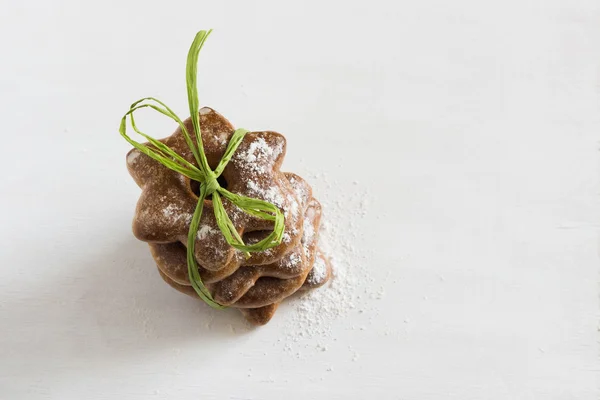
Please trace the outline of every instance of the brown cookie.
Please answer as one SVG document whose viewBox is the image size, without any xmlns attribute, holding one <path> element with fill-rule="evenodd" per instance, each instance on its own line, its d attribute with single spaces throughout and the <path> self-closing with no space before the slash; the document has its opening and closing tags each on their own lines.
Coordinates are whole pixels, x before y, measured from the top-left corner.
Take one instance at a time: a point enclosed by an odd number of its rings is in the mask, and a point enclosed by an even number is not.
<svg viewBox="0 0 600 400">
<path fill-rule="evenodd" d="M 277 309 L 280 303 L 274 303 L 263 307 L 258 308 L 240 309 L 243 316 L 251 323 L 255 325 L 264 325 L 269 322 L 272 317 Z"/>
<path fill-rule="evenodd" d="M 188 275 L 186 255 L 186 247 L 180 242 L 172 243 L 149 243 L 152 255 L 163 272 L 165 274 L 175 282 L 185 285 L 190 285 Z M 242 265 L 250 265 L 252 259 L 246 259 L 245 255 L 238 250 L 235 255 L 225 267 L 217 271 L 207 269 L 199 265 L 199 272 L 204 283 L 213 283 L 221 280 L 231 275 Z M 305 180 L 295 174 L 286 172 L 285 175 L 291 185 L 299 200 L 301 208 L 304 212 L 307 208 L 312 195 L 312 189 Z M 264 239 L 263 238 L 269 233 L 262 231 L 248 232 L 244 236 L 244 242 L 252 244 Z M 294 273 L 288 268 L 281 268 L 281 273 L 276 277 L 285 278 L 296 277 L 300 273 Z M 297 252 L 298 246 L 286 255 L 289 261 L 279 260 L 283 265 L 292 263 L 295 259 L 291 259 L 292 253 Z M 291 237 L 288 232 L 284 232 L 283 241 L 289 242 Z M 313 226 L 307 225 L 310 233 Z M 302 258 L 302 265 L 306 264 Z M 304 253 L 299 255 L 304 258 Z M 303 220 L 303 226 L 307 223 Z"/>
<path fill-rule="evenodd" d="M 230 305 L 240 308 L 255 308 L 264 306 L 271 303 L 278 302 L 292 294 L 302 286 L 315 260 L 317 237 L 316 233 L 307 236 L 312 232 L 318 232 L 321 215 L 321 206 L 315 199 L 311 199 L 305 212 L 304 227 L 304 233 L 301 245 L 274 263 L 266 265 L 242 265 L 231 275 L 209 286 L 216 301 L 224 305 Z"/>
<path fill-rule="evenodd" d="M 299 245 L 276 262 L 265 265 L 246 265 L 243 255 L 235 258 L 237 266 L 231 274 L 213 282 L 214 275 L 211 270 L 199 269 L 201 276 L 218 303 L 238 308 L 247 308 L 257 311 L 244 311 L 243 315 L 251 321 L 266 323 L 272 315 L 267 314 L 267 310 L 275 311 L 276 307 L 266 307 L 278 303 L 298 290 L 304 285 L 316 259 L 318 235 L 321 216 L 321 206 L 313 197 L 306 206 L 303 222 L 303 236 Z M 182 292 L 196 296 L 188 281 L 185 247 L 179 243 L 165 244 L 156 244 L 150 243 L 150 247 L 162 277 L 172 286 Z M 311 192 L 307 184 L 299 177 L 289 174 L 290 180 L 294 179 L 295 190 L 299 192 L 299 196 L 303 201 Z M 256 240 L 260 240 L 259 233 L 255 232 Z"/>
<path fill-rule="evenodd" d="M 297 197 L 291 184 L 280 170 L 286 150 L 286 142 L 283 136 L 274 132 L 250 132 L 245 137 L 221 176 L 222 184 L 231 192 L 271 202 L 281 209 L 285 217 L 286 240 L 279 245 L 265 251 L 252 253 L 248 262 L 254 264 L 268 264 L 274 262 L 293 249 L 299 243 L 302 233 L 302 211 Z M 186 243 L 191 219 L 198 200 L 197 193 L 198 184 L 158 163 L 134 148 L 127 154 L 128 171 L 143 191 L 138 202 L 133 223 L 133 232 L 138 239 L 151 243 Z M 194 249 L 197 262 L 206 270 L 219 271 L 226 268 L 237 252 L 226 241 L 216 223 L 210 199 L 206 199 Z M 204 148 L 210 167 L 214 169 L 222 157 L 234 129 L 226 119 L 210 108 L 204 108 L 199 111 Z M 224 207 L 240 236 L 253 232 L 273 229 L 273 223 L 248 215 L 223 198 Z M 174 134 L 161 141 L 194 165 L 195 161 L 185 141 L 181 130 L 177 129 Z M 183 122 L 194 141 L 195 134 L 190 118 Z"/>
</svg>

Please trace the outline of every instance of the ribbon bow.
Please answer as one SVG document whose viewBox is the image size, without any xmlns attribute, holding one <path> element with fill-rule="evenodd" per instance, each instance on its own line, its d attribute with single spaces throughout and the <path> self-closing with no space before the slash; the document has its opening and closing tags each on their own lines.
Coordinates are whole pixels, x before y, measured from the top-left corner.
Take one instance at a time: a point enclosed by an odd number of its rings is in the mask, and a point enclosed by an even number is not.
<svg viewBox="0 0 600 400">
<path fill-rule="evenodd" d="M 249 252 L 256 252 L 277 246 L 281 243 L 284 230 L 284 217 L 280 209 L 273 204 L 233 193 L 221 187 L 217 179 L 221 174 L 245 136 L 249 131 L 242 129 L 235 130 L 223 156 L 215 170 L 210 169 L 204 150 L 199 120 L 199 105 L 196 82 L 197 78 L 197 64 L 199 53 L 212 30 L 197 32 L 188 53 L 186 68 L 186 78 L 189 109 L 195 134 L 196 143 L 194 143 L 182 120 L 167 106 L 156 98 L 148 97 L 139 100 L 132 104 L 128 112 L 122 117 L 119 129 L 120 134 L 135 148 L 170 169 L 200 183 L 200 191 L 197 205 L 191 221 L 187 242 L 187 264 L 190 283 L 201 299 L 214 308 L 220 309 L 225 307 L 215 301 L 202 281 L 194 255 L 195 237 L 197 233 L 205 199 L 211 197 L 216 221 L 228 244 L 249 256 Z M 137 128 L 133 114 L 136 110 L 148 107 L 153 109 L 177 122 L 198 165 L 192 164 L 163 143 L 142 132 Z M 274 221 L 273 231 L 264 239 L 252 245 L 246 245 L 243 241 L 225 210 L 221 197 L 225 198 L 248 214 L 269 221 Z M 134 131 L 148 140 L 152 147 L 133 140 L 126 133 L 127 116 L 129 116 Z"/>
</svg>

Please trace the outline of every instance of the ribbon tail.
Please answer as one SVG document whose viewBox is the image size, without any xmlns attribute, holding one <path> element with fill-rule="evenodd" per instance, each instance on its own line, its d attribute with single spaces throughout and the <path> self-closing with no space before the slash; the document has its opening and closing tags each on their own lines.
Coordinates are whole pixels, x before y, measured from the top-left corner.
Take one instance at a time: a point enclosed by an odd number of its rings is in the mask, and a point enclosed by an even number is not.
<svg viewBox="0 0 600 400">
<path fill-rule="evenodd" d="M 192 286 L 200 298 L 213 308 L 219 309 L 226 308 L 215 301 L 209 291 L 203 283 L 199 272 L 194 253 L 195 241 L 203 209 L 204 200 L 206 196 L 206 191 L 205 186 L 202 186 L 198 204 L 193 215 L 188 235 L 187 246 L 187 259 L 188 273 L 190 280 Z"/>
</svg>

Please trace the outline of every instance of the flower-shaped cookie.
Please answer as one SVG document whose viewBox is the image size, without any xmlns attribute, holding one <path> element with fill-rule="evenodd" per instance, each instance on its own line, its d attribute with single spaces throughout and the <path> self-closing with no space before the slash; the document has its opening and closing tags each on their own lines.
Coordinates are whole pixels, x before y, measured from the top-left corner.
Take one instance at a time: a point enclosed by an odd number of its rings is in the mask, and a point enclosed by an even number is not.
<svg viewBox="0 0 600 400">
<path fill-rule="evenodd" d="M 318 234 L 321 216 L 321 206 L 312 196 L 310 186 L 301 178 L 293 174 L 285 173 L 295 191 L 304 211 L 303 234 L 300 243 L 292 250 L 274 263 L 263 265 L 251 265 L 240 252 L 230 263 L 228 267 L 216 272 L 199 267 L 199 272 L 215 300 L 221 304 L 243 309 L 242 312 L 247 319 L 256 324 L 263 324 L 269 321 L 281 301 L 301 288 L 310 289 L 324 284 L 329 278 L 329 263 L 317 248 Z M 151 250 L 163 279 L 173 287 L 185 293 L 196 296 L 188 280 L 185 249 L 179 242 L 171 244 L 150 244 Z M 250 243 L 260 240 L 263 235 L 259 232 L 253 232 L 248 238 Z M 318 268 L 314 273 L 314 266 Z"/>
<path fill-rule="evenodd" d="M 231 192 L 274 203 L 285 215 L 285 237 L 280 245 L 263 251 L 251 253 L 247 262 L 257 265 L 273 263 L 292 250 L 300 241 L 302 235 L 303 215 L 298 198 L 291 184 L 280 170 L 286 150 L 286 142 L 283 136 L 274 132 L 248 132 L 223 172 L 221 185 Z M 162 165 L 134 148 L 127 154 L 127 164 L 129 172 L 143 191 L 138 202 L 133 223 L 134 234 L 140 240 L 151 243 L 186 243 L 192 215 L 198 200 L 198 183 Z M 238 252 L 227 243 L 216 222 L 210 199 L 206 199 L 196 239 L 194 251 L 196 260 L 204 269 L 217 272 L 227 267 Z M 205 153 L 210 166 L 213 170 L 222 158 L 229 140 L 234 132 L 233 126 L 223 117 L 212 109 L 206 107 L 199 110 L 200 124 Z M 273 228 L 272 222 L 248 215 L 223 198 L 223 204 L 237 231 L 244 240 L 250 235 Z M 175 134 L 160 140 L 191 163 L 195 161 L 180 129 L 176 129 Z M 183 122 L 194 141 L 195 132 L 190 119 Z"/>
</svg>

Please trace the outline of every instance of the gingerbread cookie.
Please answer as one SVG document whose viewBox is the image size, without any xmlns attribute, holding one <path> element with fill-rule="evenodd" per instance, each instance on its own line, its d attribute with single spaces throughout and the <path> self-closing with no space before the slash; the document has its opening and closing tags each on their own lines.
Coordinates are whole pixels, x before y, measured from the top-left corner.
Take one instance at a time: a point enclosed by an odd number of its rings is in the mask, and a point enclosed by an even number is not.
<svg viewBox="0 0 600 400">
<path fill-rule="evenodd" d="M 310 186 L 300 177 L 280 170 L 286 151 L 286 140 L 282 135 L 270 131 L 252 132 L 234 127 L 223 117 L 207 106 L 199 110 L 197 87 L 197 59 L 211 30 L 197 32 L 188 52 L 186 74 L 188 104 L 193 116 L 184 122 L 162 101 L 149 97 L 135 101 L 121 119 L 119 132 L 135 149 L 126 154 L 128 170 L 142 191 L 133 220 L 133 232 L 137 238 L 148 243 L 162 278 L 175 289 L 201 299 L 214 308 L 237 307 L 252 324 L 264 324 L 270 320 L 281 301 L 300 289 L 307 290 L 323 285 L 331 275 L 330 263 L 317 247 L 321 210 L 319 202 L 313 198 Z M 159 141 L 137 129 L 133 115 L 136 110 L 148 107 L 176 121 L 180 126 L 172 135 Z M 127 134 L 128 118 L 134 131 L 151 143 L 141 144 Z"/>
<path fill-rule="evenodd" d="M 304 228 L 303 243 L 276 262 L 268 265 L 249 265 L 245 263 L 237 269 L 235 273 L 211 286 L 215 300 L 221 304 L 233 306 L 240 308 L 255 308 L 280 301 L 293 293 L 301 287 L 311 269 L 315 259 L 317 241 L 315 235 L 310 238 L 306 237 L 307 233 L 314 232 L 320 224 L 321 212 L 321 205 L 313 198 L 307 207 L 306 214 L 310 216 L 304 219 Z"/>
<path fill-rule="evenodd" d="M 324 260 L 323 256 L 318 258 L 317 242 L 321 216 L 321 207 L 316 199 L 310 198 L 312 191 L 303 179 L 293 174 L 285 174 L 304 208 L 303 233 L 301 241 L 293 250 L 274 263 L 263 265 L 251 265 L 240 252 L 230 264 L 236 264 L 223 270 L 232 271 L 216 281 L 214 272 L 200 267 L 199 269 L 201 276 L 217 302 L 224 305 L 250 309 L 242 313 L 252 322 L 268 321 L 276 309 L 273 305 L 278 303 L 301 288 L 318 287 L 328 279 L 329 275 L 316 274 L 310 275 L 315 263 Z M 170 244 L 149 244 L 162 278 L 179 291 L 195 296 L 195 292 L 191 288 L 187 274 L 185 247 L 177 243 Z M 254 232 L 248 235 L 249 243 L 262 239 L 260 232 Z M 308 280 L 306 276 L 319 276 L 321 281 Z M 257 312 L 260 318 L 254 315 Z"/>
<path fill-rule="evenodd" d="M 271 202 L 284 212 L 286 238 L 280 245 L 260 252 L 252 252 L 248 262 L 255 264 L 268 264 L 276 261 L 298 244 L 302 234 L 302 214 L 299 201 L 290 183 L 280 169 L 285 154 L 286 142 L 283 136 L 274 132 L 250 132 L 245 137 L 221 176 L 227 189 L 234 193 Z M 186 243 L 191 220 L 198 198 L 194 191 L 196 184 L 186 177 L 171 170 L 135 149 L 127 154 L 127 163 L 130 174 L 143 191 L 137 206 L 133 224 L 133 232 L 138 239 L 151 243 Z M 227 243 L 216 222 L 210 199 L 206 198 L 195 245 L 195 258 L 206 270 L 219 271 L 225 268 L 237 251 Z M 212 109 L 204 107 L 199 112 L 204 150 L 211 168 L 215 168 L 223 155 L 234 128 L 226 119 Z M 224 207 L 240 236 L 253 232 L 273 229 L 272 222 L 248 215 L 223 198 Z M 179 129 L 171 136 L 161 141 L 194 165 L 195 160 L 184 139 L 183 132 Z M 190 119 L 183 122 L 193 138 L 195 133 Z"/>
</svg>

